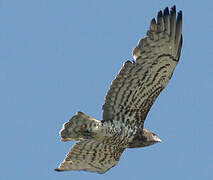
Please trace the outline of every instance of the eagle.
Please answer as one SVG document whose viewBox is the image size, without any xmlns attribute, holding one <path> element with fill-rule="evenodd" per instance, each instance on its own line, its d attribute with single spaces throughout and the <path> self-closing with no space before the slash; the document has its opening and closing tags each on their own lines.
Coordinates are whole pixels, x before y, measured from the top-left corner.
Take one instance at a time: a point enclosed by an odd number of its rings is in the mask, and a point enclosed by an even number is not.
<svg viewBox="0 0 213 180">
<path fill-rule="evenodd" d="M 70 118 L 68 122 L 64 123 L 60 133 L 61 141 L 78 141 L 70 150 L 63 162 L 54 170 L 59 171 L 82 170 L 99 173 L 103 174 L 118 163 L 121 156 L 126 148 L 138 148 L 152 145 L 162 141 L 155 133 L 151 132 L 144 128 L 144 122 L 151 107 L 158 96 L 168 83 L 179 60 L 182 46 L 182 10 L 176 16 L 176 8 L 174 5 L 170 10 L 167 6 L 163 11 L 158 12 L 156 21 L 154 17 L 151 21 L 149 29 L 145 37 L 140 40 L 132 52 L 135 61 L 126 61 L 114 80 L 113 80 L 105 98 L 105 102 L 102 107 L 103 113 L 103 120 L 99 121 L 81 112 L 77 112 L 77 114 Z"/>
</svg>

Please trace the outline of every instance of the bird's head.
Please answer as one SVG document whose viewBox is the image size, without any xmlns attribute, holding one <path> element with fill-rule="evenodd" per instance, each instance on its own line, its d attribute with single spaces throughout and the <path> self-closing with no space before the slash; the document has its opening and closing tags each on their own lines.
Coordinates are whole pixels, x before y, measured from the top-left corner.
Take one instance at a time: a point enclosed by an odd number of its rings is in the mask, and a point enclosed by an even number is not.
<svg viewBox="0 0 213 180">
<path fill-rule="evenodd" d="M 156 143 L 161 142 L 162 142 L 160 138 L 154 133 L 151 132 L 146 129 L 142 128 L 140 133 L 139 131 L 138 133 L 128 145 L 127 147 L 130 148 L 135 148 L 149 146 Z"/>
<path fill-rule="evenodd" d="M 144 142 L 146 145 L 147 146 L 157 143 L 162 142 L 162 141 L 156 134 L 151 132 L 146 129 L 143 129 L 142 135 L 144 139 Z"/>
</svg>

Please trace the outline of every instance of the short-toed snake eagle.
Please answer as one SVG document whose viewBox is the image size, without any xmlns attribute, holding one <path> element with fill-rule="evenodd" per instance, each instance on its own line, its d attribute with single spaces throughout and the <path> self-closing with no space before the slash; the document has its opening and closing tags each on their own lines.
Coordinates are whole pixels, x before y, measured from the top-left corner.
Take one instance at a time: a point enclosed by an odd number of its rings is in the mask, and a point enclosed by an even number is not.
<svg viewBox="0 0 213 180">
<path fill-rule="evenodd" d="M 55 171 L 80 170 L 85 170 L 93 172 L 104 173 L 117 164 L 123 151 L 127 148 L 135 148 L 148 146 L 161 141 L 156 134 L 150 132 L 144 128 L 144 122 L 149 111 L 152 105 L 160 93 L 166 86 L 171 78 L 174 70 L 179 60 L 182 46 L 182 14 L 181 10 L 176 17 L 176 9 L 174 5 L 169 12 L 168 7 L 158 13 L 157 20 L 153 19 L 151 21 L 150 27 L 145 38 L 141 39 L 138 43 L 137 47 L 133 49 L 134 62 L 129 61 L 125 62 L 119 73 L 113 81 L 107 94 L 105 99 L 105 103 L 102 108 L 103 110 L 103 120 L 99 121 L 84 114 L 85 113 L 79 112 L 64 124 L 60 134 L 63 141 L 80 140 L 73 146 L 63 162 L 59 166 Z"/>
</svg>

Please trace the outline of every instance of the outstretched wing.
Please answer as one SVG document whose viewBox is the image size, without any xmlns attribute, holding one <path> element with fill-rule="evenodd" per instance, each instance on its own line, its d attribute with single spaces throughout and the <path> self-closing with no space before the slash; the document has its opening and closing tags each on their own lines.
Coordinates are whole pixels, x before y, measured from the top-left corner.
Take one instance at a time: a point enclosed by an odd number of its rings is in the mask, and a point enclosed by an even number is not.
<svg viewBox="0 0 213 180">
<path fill-rule="evenodd" d="M 157 22 L 153 18 L 146 37 L 140 40 L 137 46 L 133 51 L 135 62 L 131 62 L 129 61 L 125 62 L 119 73 L 113 81 L 107 94 L 105 99 L 105 103 L 102 108 L 103 110 L 103 121 L 113 120 L 114 121 L 121 121 L 126 124 L 133 125 L 143 125 L 146 116 L 155 100 L 168 83 L 179 60 L 182 46 L 182 11 L 179 12 L 176 19 L 176 9 L 174 5 L 169 13 L 168 7 L 163 11 L 165 12 L 159 11 L 157 18 Z"/>
<path fill-rule="evenodd" d="M 117 164 L 119 160 L 122 153 L 125 149 L 100 143 L 96 141 L 90 140 L 84 140 L 75 144 L 67 155 L 65 159 L 59 166 L 56 170 L 57 171 L 84 170 L 93 172 L 104 173 Z"/>
</svg>

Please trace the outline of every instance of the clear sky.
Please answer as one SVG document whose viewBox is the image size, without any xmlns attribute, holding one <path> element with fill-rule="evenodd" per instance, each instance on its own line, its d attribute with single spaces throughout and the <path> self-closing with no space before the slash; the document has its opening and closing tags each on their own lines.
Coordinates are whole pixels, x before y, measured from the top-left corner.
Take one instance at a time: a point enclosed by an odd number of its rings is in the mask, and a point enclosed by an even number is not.
<svg viewBox="0 0 213 180">
<path fill-rule="evenodd" d="M 213 50 L 212 46 L 213 38 L 213 14 L 212 10 L 213 2 L 209 0 L 204 1 L 168 0 L 161 1 L 157 0 L 144 1 L 140 0 L 41 0 L 0 0 L 0 118 L 1 122 L 0 131 L 0 155 L 1 165 L 0 180 L 23 180 L 27 179 L 34 180 L 65 180 L 69 179 L 90 180 L 120 179 L 125 180 L 147 179 L 152 180 L 160 179 L 185 180 L 213 180 L 213 120 L 212 116 L 213 88 Z M 150 112 L 145 123 L 145 127 L 159 135 L 163 142 L 146 148 L 134 149 L 129 149 L 124 152 L 118 165 L 103 175 L 80 171 L 60 173 L 53 171 L 64 158 L 69 149 L 74 143 L 70 142 L 60 142 L 59 131 L 64 123 L 79 110 L 97 119 L 101 119 L 102 115 L 101 107 L 104 102 L 104 97 L 111 82 L 125 60 L 132 60 L 131 52 L 140 38 L 144 37 L 151 19 L 156 16 L 158 11 L 174 4 L 183 12 L 183 34 L 184 40 L 181 58 L 170 83 L 157 100 Z"/>
</svg>

